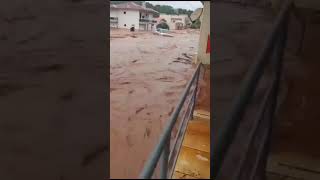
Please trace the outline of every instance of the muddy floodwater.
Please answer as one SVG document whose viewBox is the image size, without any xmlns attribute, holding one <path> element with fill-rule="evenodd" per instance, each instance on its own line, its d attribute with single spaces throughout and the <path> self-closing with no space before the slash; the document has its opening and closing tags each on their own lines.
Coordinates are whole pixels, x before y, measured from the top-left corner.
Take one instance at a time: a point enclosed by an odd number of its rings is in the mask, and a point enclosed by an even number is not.
<svg viewBox="0 0 320 180">
<path fill-rule="evenodd" d="M 111 178 L 137 178 L 146 160 L 157 143 L 167 120 L 173 111 L 187 83 L 190 79 L 196 66 L 185 60 L 197 52 L 199 34 L 199 30 L 182 30 L 173 32 L 174 37 L 165 37 L 152 34 L 152 32 L 138 32 L 133 34 L 126 30 L 111 30 L 110 35 L 110 123 L 110 160 Z"/>
</svg>

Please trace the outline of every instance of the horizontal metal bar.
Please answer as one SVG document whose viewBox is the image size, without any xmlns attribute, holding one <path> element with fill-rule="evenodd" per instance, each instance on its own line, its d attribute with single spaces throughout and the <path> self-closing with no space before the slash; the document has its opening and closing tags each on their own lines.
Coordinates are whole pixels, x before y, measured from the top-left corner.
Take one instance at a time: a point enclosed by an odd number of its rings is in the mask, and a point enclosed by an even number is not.
<svg viewBox="0 0 320 180">
<path fill-rule="evenodd" d="M 171 159 L 173 163 L 172 165 L 172 169 L 171 169 L 169 174 L 169 178 L 171 178 L 174 172 L 174 168 L 176 164 L 176 162 L 178 158 L 177 154 L 179 154 L 180 150 L 181 150 L 182 144 L 186 131 L 188 123 L 189 122 L 192 111 L 189 111 L 189 113 L 186 119 L 183 123 L 182 125 L 181 123 L 181 128 L 179 128 L 180 130 L 178 135 L 178 137 L 180 133 L 181 135 L 179 136 L 183 138 L 179 139 L 181 140 L 177 139 L 174 146 L 175 149 L 177 146 L 177 153 L 176 153 L 171 152 L 169 159 L 171 162 Z M 192 101 L 189 102 L 192 103 Z"/>
<path fill-rule="evenodd" d="M 192 96 L 189 101 L 186 107 L 187 107 L 186 111 L 183 116 L 181 123 L 179 125 L 177 136 L 173 142 L 174 142 L 173 145 L 174 143 L 173 147 L 175 147 L 177 143 L 179 137 L 179 133 L 180 135 L 182 130 L 183 131 L 182 127 L 183 127 L 186 122 L 186 120 L 187 122 L 190 115 L 190 112 L 188 110 L 190 106 L 191 104 L 192 106 L 192 100 L 193 96 Z M 169 158 L 171 159 L 173 155 L 171 151 Z"/>
<path fill-rule="evenodd" d="M 170 151 L 170 138 L 168 138 L 166 143 L 164 149 L 162 153 L 162 159 L 160 171 L 160 178 L 163 179 L 167 179 L 168 171 L 168 159 Z"/>
<path fill-rule="evenodd" d="M 266 93 L 260 106 L 261 106 L 259 111 L 258 113 L 258 117 L 251 129 L 249 133 L 249 141 L 246 145 L 246 151 L 244 154 L 244 155 L 241 160 L 240 165 L 238 168 L 238 170 L 236 172 L 236 179 L 240 179 L 240 175 L 243 170 L 245 163 L 247 159 L 247 156 L 251 156 L 249 153 L 250 148 L 253 143 L 254 139 L 259 131 L 258 130 L 261 124 L 264 119 L 265 113 L 267 110 L 270 99 L 273 94 L 273 90 L 275 85 L 275 80 L 273 80 L 272 84 L 273 85 L 269 87 Z"/>
<path fill-rule="evenodd" d="M 183 105 L 188 94 L 189 90 L 192 85 L 192 84 L 199 73 L 198 73 L 200 69 L 200 64 L 198 64 L 196 70 L 188 84 L 185 89 L 175 109 L 164 129 L 164 132 L 161 134 L 159 142 L 156 146 L 154 150 L 151 154 L 143 169 L 142 173 L 140 175 L 140 179 L 147 179 L 151 178 L 152 175 L 159 159 L 164 148 L 166 141 L 170 136 L 172 130 Z"/>
<path fill-rule="evenodd" d="M 139 19 L 139 22 L 149 22 L 156 23 L 157 21 L 156 20 L 146 19 Z"/>
<path fill-rule="evenodd" d="M 278 37 L 278 34 L 281 29 L 282 25 L 288 16 L 289 11 L 292 6 L 292 1 L 288 0 L 281 11 L 274 24 L 272 30 L 263 47 L 263 48 L 258 55 L 256 60 L 246 75 L 239 94 L 234 101 L 231 112 L 226 120 L 224 125 L 218 135 L 217 141 L 213 154 L 214 171 L 213 178 L 217 177 L 217 173 L 218 174 L 227 150 L 232 142 L 232 141 L 239 126 L 241 118 L 246 107 L 255 90 L 255 88 L 260 78 L 267 63 L 275 42 Z"/>
</svg>

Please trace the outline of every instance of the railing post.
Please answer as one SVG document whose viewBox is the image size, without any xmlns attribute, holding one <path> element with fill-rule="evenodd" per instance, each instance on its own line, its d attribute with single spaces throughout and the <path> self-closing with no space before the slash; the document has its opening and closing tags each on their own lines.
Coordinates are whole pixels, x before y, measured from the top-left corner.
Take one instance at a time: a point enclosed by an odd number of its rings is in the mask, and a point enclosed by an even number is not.
<svg viewBox="0 0 320 180">
<path fill-rule="evenodd" d="M 161 160 L 160 175 L 160 179 L 167 179 L 168 177 L 167 178 L 168 170 L 168 165 L 169 159 L 168 159 L 170 152 L 170 135 L 169 138 L 168 138 L 162 153 Z"/>
<path fill-rule="evenodd" d="M 196 103 L 196 99 L 198 91 L 198 87 L 199 79 L 201 68 L 202 67 L 200 67 L 197 73 L 197 77 L 195 78 L 197 78 L 195 83 L 196 85 L 193 96 L 193 102 L 191 114 L 192 119 L 190 120 L 193 120 L 193 115 Z M 199 65 L 201 66 L 201 64 Z"/>
<path fill-rule="evenodd" d="M 269 129 L 267 133 L 266 148 L 264 152 L 263 159 L 263 164 L 262 169 L 266 168 L 268 158 L 271 144 L 271 137 L 274 121 L 276 117 L 276 110 L 278 103 L 278 99 L 280 88 L 280 81 L 282 72 L 283 64 L 283 59 L 286 43 L 287 38 L 287 34 L 289 15 L 287 14 L 283 24 L 279 33 L 279 37 L 274 48 L 272 59 L 272 65 L 275 71 L 274 72 L 274 85 L 271 94 L 272 92 L 271 99 L 271 104 L 268 119 L 269 123 Z M 265 173 L 263 179 L 266 179 L 266 175 Z"/>
</svg>

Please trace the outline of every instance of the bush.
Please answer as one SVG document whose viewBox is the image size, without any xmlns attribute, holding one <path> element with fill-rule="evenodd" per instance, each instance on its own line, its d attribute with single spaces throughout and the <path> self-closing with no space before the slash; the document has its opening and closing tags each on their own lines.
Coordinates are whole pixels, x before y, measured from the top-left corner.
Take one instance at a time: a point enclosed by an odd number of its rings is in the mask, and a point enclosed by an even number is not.
<svg viewBox="0 0 320 180">
<path fill-rule="evenodd" d="M 198 19 L 192 23 L 190 28 L 195 29 L 199 29 L 201 25 L 201 21 Z"/>
<path fill-rule="evenodd" d="M 159 28 L 164 29 L 168 29 L 169 31 L 169 27 L 167 23 L 161 23 L 156 26 L 157 30 Z"/>
</svg>

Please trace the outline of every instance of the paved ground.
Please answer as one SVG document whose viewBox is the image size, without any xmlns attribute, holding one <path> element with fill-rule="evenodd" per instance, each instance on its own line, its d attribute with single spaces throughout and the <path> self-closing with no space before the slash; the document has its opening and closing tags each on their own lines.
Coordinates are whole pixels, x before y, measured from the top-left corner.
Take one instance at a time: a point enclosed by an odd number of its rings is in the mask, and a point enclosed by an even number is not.
<svg viewBox="0 0 320 180">
<path fill-rule="evenodd" d="M 136 33 L 131 33 L 126 30 L 111 30 L 110 53 L 110 92 L 111 90 L 110 99 L 110 130 L 111 178 L 137 178 L 145 162 L 158 140 L 160 134 L 166 121 L 171 114 L 186 84 L 190 79 L 195 67 L 191 63 L 175 62 L 177 57 L 186 58 L 182 53 L 187 53 L 187 57 L 197 52 L 198 41 L 199 37 L 199 31 L 188 31 L 183 30 L 173 33 L 174 37 L 165 37 L 152 34 L 152 32 Z"/>
</svg>

